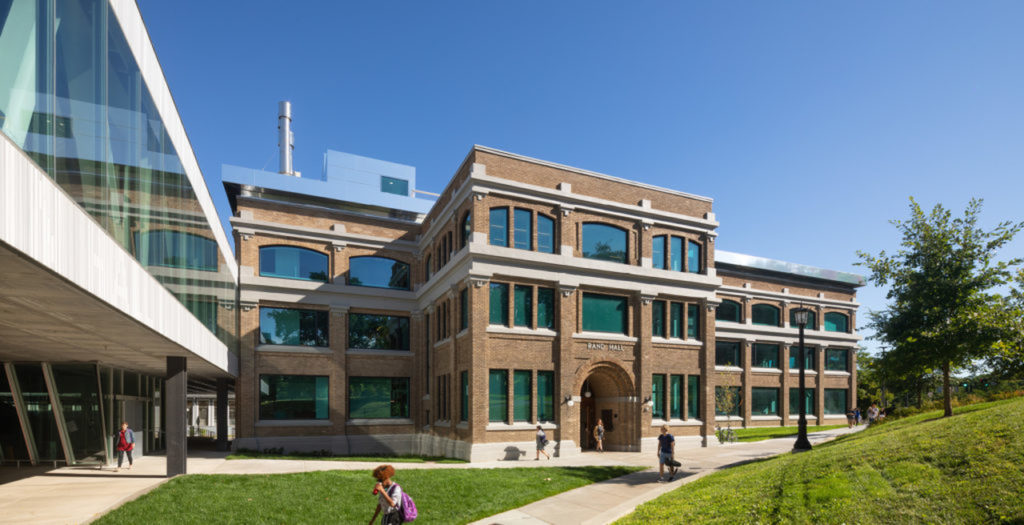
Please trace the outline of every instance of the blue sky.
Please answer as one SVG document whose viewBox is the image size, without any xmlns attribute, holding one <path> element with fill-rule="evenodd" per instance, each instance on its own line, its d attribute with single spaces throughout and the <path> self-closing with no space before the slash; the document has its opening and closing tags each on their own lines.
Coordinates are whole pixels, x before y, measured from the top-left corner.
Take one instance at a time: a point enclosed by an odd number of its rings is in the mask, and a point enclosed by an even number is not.
<svg viewBox="0 0 1024 525">
<path fill-rule="evenodd" d="M 971 197 L 985 198 L 984 221 L 1024 220 L 1024 33 L 1023 2 L 632 2 L 215 2 L 138 0 L 199 162 L 225 218 L 228 210 L 219 185 L 221 163 L 276 170 L 276 101 L 290 99 L 294 106 L 295 168 L 317 177 L 327 148 L 416 166 L 419 190 L 440 191 L 474 143 L 715 198 L 714 209 L 721 224 L 717 248 L 858 273 L 855 251 L 894 251 L 899 238 L 889 219 L 906 217 L 909 195 L 929 208 L 937 202 L 960 211 Z M 860 291 L 861 315 L 884 306 L 884 293 L 869 286 Z M 1024 253 L 1023 237 L 1002 253 L 1006 257 Z"/>
</svg>

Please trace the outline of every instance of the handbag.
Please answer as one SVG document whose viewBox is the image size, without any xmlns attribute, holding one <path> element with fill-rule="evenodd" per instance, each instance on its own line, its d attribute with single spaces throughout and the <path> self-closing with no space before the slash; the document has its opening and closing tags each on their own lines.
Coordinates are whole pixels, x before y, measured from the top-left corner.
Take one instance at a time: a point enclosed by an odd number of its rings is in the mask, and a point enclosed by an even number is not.
<svg viewBox="0 0 1024 525">
<path fill-rule="evenodd" d="M 681 467 L 681 463 L 672 458 L 671 458 L 666 461 L 666 465 L 667 465 L 673 468 L 677 468 Z"/>
</svg>

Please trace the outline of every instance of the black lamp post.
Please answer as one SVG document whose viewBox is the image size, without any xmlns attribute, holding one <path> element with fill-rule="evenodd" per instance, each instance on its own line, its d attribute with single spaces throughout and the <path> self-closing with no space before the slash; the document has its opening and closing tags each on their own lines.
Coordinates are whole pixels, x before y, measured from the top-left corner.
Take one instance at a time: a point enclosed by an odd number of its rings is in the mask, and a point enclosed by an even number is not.
<svg viewBox="0 0 1024 525">
<path fill-rule="evenodd" d="M 806 350 L 804 344 L 804 330 L 808 320 L 809 314 L 809 310 L 805 308 L 801 308 L 794 311 L 794 319 L 799 327 L 799 403 L 798 437 L 794 445 L 794 451 L 801 451 L 810 450 L 812 446 L 807 437 L 806 400 L 805 380 Z"/>
</svg>

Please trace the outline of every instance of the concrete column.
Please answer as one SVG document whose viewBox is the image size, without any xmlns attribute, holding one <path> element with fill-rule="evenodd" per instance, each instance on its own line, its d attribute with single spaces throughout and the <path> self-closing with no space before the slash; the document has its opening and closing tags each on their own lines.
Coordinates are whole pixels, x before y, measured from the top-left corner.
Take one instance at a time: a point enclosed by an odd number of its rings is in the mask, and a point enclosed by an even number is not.
<svg viewBox="0 0 1024 525">
<path fill-rule="evenodd" d="M 741 407 L 740 416 L 743 420 L 742 425 L 746 427 L 750 426 L 752 413 L 751 400 L 752 402 L 751 380 L 752 342 L 748 340 L 741 343 L 741 366 L 743 370 L 741 376 Z"/>
<path fill-rule="evenodd" d="M 635 301 L 637 314 L 634 332 L 638 339 L 637 348 L 637 362 L 634 366 L 637 374 L 637 395 L 641 401 L 649 397 L 653 397 L 652 385 L 653 373 L 663 373 L 667 370 L 654 370 L 652 341 L 653 333 L 653 295 L 640 294 L 639 301 Z M 638 419 L 635 435 L 630 437 L 630 442 L 636 443 L 638 447 L 635 451 L 639 452 L 642 447 L 642 440 L 651 430 L 653 411 L 644 407 L 637 411 Z M 670 375 L 666 373 L 665 393 L 669 394 Z M 670 396 L 666 395 L 663 401 L 663 410 Z M 651 238 L 649 232 L 645 232 L 647 239 Z M 670 418 L 666 409 L 666 420 Z"/>
<path fill-rule="evenodd" d="M 185 357 L 169 356 L 165 359 L 167 372 L 165 385 L 166 423 L 166 452 L 167 478 L 187 473 L 187 453 L 186 400 L 187 386 L 187 361 Z"/>
<path fill-rule="evenodd" d="M 714 367 L 716 339 L 715 326 L 715 306 L 704 299 L 700 299 L 700 306 L 704 313 L 701 334 L 703 338 L 704 345 L 700 356 L 701 382 L 699 386 L 702 396 L 699 416 L 702 421 L 702 446 L 707 448 L 709 437 L 714 435 L 715 427 L 715 371 Z"/>
<path fill-rule="evenodd" d="M 228 449 L 228 394 L 229 378 L 217 378 L 217 393 L 215 409 L 216 433 L 217 431 L 216 446 L 217 450 L 224 451 Z"/>
</svg>

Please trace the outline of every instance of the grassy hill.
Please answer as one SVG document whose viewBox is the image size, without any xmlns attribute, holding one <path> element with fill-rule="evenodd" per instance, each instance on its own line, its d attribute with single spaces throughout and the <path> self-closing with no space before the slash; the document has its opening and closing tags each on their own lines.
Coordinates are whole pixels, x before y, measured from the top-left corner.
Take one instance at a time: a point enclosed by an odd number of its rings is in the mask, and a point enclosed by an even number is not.
<svg viewBox="0 0 1024 525">
<path fill-rule="evenodd" d="M 706 477 L 645 504 L 618 523 L 970 523 L 1024 523 L 1024 397 L 957 408 L 956 416 L 942 420 L 940 412 L 931 412 L 879 425 L 814 448 L 811 452 L 786 455 L 730 469 Z"/>
</svg>

